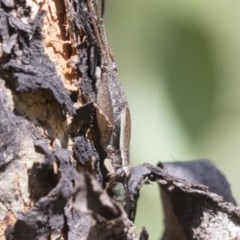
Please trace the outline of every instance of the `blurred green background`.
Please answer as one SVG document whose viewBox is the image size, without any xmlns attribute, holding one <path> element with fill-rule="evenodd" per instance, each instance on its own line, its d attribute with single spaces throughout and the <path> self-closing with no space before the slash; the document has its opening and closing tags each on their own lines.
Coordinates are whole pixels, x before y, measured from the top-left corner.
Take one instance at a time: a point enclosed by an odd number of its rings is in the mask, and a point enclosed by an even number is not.
<svg viewBox="0 0 240 240">
<path fill-rule="evenodd" d="M 239 165 L 240 143 L 240 1 L 224 1 L 164 0 L 106 0 L 106 14 L 105 18 L 108 40 L 117 62 L 120 78 L 126 92 L 129 101 L 132 119 L 131 160 L 133 166 L 147 161 L 155 164 L 160 161 L 186 160 L 204 158 L 212 160 L 227 177 L 232 186 L 233 193 L 239 203 L 240 193 L 238 189 L 238 182 L 240 178 L 237 173 Z M 159 239 L 163 224 L 161 207 L 157 185 L 143 187 L 141 193 L 136 222 L 138 230 L 145 225 L 149 231 L 151 240 Z"/>
</svg>

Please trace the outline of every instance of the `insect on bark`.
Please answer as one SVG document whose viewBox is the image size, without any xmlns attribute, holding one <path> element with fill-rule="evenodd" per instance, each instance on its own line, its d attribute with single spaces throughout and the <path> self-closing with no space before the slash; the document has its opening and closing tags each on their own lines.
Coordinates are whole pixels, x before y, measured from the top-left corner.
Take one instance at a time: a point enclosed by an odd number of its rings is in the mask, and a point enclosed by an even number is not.
<svg viewBox="0 0 240 240">
<path fill-rule="evenodd" d="M 131 125 L 130 114 L 127 99 L 118 78 L 116 65 L 112 55 L 109 50 L 107 44 L 105 31 L 102 19 L 92 19 L 91 20 L 94 32 L 101 57 L 101 64 L 96 67 L 95 74 L 96 81 L 97 99 L 95 105 L 97 122 L 100 133 L 100 139 L 101 145 L 106 154 L 104 164 L 109 173 L 110 181 L 109 185 L 113 185 L 117 182 L 124 182 L 129 175 L 129 149 Z M 97 11 L 92 1 L 93 0 L 88 0 L 88 6 L 91 12 Z M 104 1 L 101 5 L 104 6 Z M 94 13 L 93 16 L 97 16 Z"/>
</svg>

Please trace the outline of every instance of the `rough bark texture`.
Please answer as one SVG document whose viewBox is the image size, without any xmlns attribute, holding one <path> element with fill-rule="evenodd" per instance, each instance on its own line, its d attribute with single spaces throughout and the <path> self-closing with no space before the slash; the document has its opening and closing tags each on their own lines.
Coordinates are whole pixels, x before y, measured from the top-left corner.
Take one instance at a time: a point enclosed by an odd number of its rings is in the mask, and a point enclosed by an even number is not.
<svg viewBox="0 0 240 240">
<path fill-rule="evenodd" d="M 96 69 L 104 62 L 114 62 L 112 55 L 107 47 L 104 25 L 98 15 L 95 0 L 71 0 L 33 1 L 15 0 L 1 0 L 0 5 L 0 31 L 1 41 L 0 72 L 0 215 L 0 239 L 18 240 L 43 239 L 64 239 L 68 240 L 83 239 L 136 239 L 145 240 L 149 238 L 145 227 L 138 236 L 135 232 L 134 221 L 140 188 L 145 182 L 154 181 L 160 183 L 166 218 L 166 229 L 163 239 L 240 239 L 240 212 L 234 201 L 225 178 L 217 176 L 217 180 L 210 177 L 207 182 L 194 182 L 192 178 L 182 180 L 172 171 L 167 171 L 162 166 L 157 167 L 147 164 L 131 168 L 129 177 L 125 181 L 126 202 L 122 205 L 114 200 L 114 196 L 104 189 L 109 185 L 110 176 L 103 163 L 107 153 L 101 143 L 101 130 L 96 118 L 102 114 L 96 105 L 97 97 Z M 107 68 L 106 63 L 102 70 L 116 85 L 111 86 L 119 87 L 116 69 Z M 220 179 L 224 187 L 218 192 L 211 189 L 211 185 L 219 184 Z M 108 119 L 105 117 L 102 129 L 109 134 L 107 127 Z M 200 169 L 206 165 L 201 163 L 197 168 Z M 208 191 L 206 186 L 196 184 L 204 184 L 210 186 Z M 224 198 L 226 190 L 229 198 Z M 215 170 L 214 165 L 209 168 Z M 174 217 L 168 219 L 169 214 Z"/>
</svg>

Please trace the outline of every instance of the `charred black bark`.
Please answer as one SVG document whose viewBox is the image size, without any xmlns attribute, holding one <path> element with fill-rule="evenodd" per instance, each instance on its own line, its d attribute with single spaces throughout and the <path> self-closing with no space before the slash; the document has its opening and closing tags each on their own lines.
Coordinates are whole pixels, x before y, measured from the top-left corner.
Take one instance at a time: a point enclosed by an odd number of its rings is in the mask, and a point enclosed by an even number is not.
<svg viewBox="0 0 240 240">
<path fill-rule="evenodd" d="M 0 30 L 2 54 L 0 60 L 1 93 L 0 97 L 1 133 L 0 177 L 2 186 L 0 195 L 1 209 L 1 226 L 4 231 L 0 233 L 2 239 L 48 239 L 52 238 L 71 239 L 137 239 L 137 235 L 131 229 L 132 225 L 122 207 L 116 203 L 99 187 L 103 185 L 103 178 L 100 166 L 99 148 L 97 143 L 98 137 L 93 104 L 96 98 L 95 81 L 96 55 L 100 55 L 94 43 L 93 35 L 90 24 L 90 17 L 86 1 L 73 2 L 66 7 L 68 20 L 72 28 L 72 37 L 80 37 L 72 41 L 79 60 L 73 64 L 77 71 L 78 93 L 67 91 L 61 78 L 58 74 L 54 64 L 46 54 L 43 44 L 43 37 L 41 31 L 45 14 L 40 8 L 32 20 L 32 9 L 23 1 L 17 1 L 11 4 L 7 1 L 2 1 L 0 12 L 1 25 Z M 76 102 L 86 107 L 76 107 Z M 88 38 L 82 41 L 85 35 Z"/>
</svg>

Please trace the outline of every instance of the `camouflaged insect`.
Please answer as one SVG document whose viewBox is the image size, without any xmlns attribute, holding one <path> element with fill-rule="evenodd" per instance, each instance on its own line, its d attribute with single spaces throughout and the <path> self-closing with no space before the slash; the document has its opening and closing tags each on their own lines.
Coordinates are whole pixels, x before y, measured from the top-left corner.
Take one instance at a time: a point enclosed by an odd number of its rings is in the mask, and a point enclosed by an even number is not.
<svg viewBox="0 0 240 240">
<path fill-rule="evenodd" d="M 117 76 L 117 70 L 113 61 L 110 66 L 103 66 L 102 71 L 96 70 L 102 73 L 99 75 L 96 74 L 97 80 L 97 120 L 98 126 L 100 130 L 100 134 L 101 144 L 103 148 L 107 155 L 106 159 L 104 160 L 104 164 L 109 172 L 110 175 L 118 177 L 123 177 L 129 175 L 129 149 L 130 139 L 131 123 L 129 110 L 127 101 L 123 90 Z M 99 78 L 97 77 L 102 76 Z"/>
</svg>

